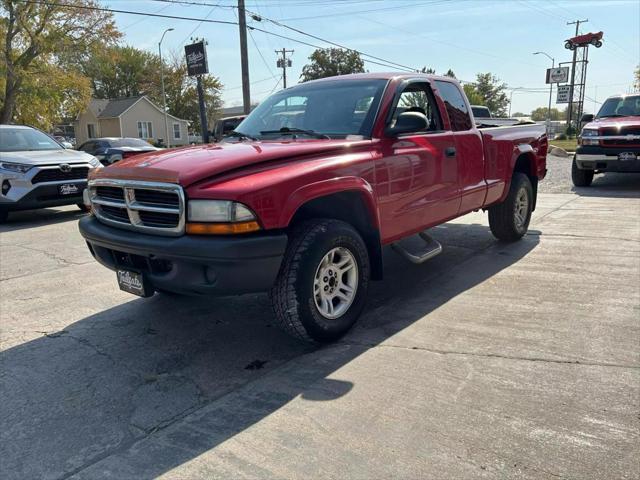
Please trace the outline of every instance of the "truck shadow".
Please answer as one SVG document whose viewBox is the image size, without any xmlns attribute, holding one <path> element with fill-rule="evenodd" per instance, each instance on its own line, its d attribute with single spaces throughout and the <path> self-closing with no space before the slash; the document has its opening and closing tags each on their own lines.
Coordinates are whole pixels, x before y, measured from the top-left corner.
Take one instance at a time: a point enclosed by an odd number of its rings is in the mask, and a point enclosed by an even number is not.
<svg viewBox="0 0 640 480">
<path fill-rule="evenodd" d="M 133 300 L 75 322 L 60 331 L 44 332 L 42 337 L 10 348 L 0 354 L 1 373 L 0 432 L 3 460 L 0 469 L 3 478 L 60 478 L 81 471 L 83 476 L 93 478 L 107 473 L 114 478 L 154 478 L 213 448 L 266 418 L 298 396 L 314 401 L 330 401 L 348 393 L 354 384 L 328 377 L 373 346 L 402 331 L 452 299 L 519 261 L 537 246 L 540 235 L 529 235 L 513 245 L 495 242 L 486 226 L 447 224 L 431 232 L 446 248 L 440 256 L 422 265 L 410 265 L 390 251 L 386 251 L 386 280 L 372 284 L 369 306 L 357 328 L 340 343 L 318 348 L 297 342 L 273 327 L 268 299 L 264 294 L 222 299 L 185 298 L 157 295 L 150 299 Z"/>
<path fill-rule="evenodd" d="M 596 175 L 590 187 L 572 187 L 572 191 L 580 196 L 597 197 L 640 198 L 640 173 L 606 173 L 602 175 Z"/>
<path fill-rule="evenodd" d="M 4 224 L 0 224 L 0 233 L 3 233 L 42 226 L 49 225 L 71 221 L 76 221 L 84 215 L 86 215 L 73 205 L 73 207 L 57 208 L 50 208 L 33 210 L 10 212 L 8 221 Z"/>
</svg>

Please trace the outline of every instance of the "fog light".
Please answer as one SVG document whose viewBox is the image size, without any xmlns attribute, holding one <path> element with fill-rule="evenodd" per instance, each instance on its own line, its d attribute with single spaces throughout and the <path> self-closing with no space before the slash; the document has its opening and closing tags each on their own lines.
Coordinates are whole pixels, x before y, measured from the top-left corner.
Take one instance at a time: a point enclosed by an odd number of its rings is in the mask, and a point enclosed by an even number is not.
<svg viewBox="0 0 640 480">
<path fill-rule="evenodd" d="M 2 183 L 2 185 L 1 190 L 3 195 L 6 195 L 9 191 L 11 189 L 11 185 L 9 181 L 8 180 L 4 180 Z"/>
</svg>

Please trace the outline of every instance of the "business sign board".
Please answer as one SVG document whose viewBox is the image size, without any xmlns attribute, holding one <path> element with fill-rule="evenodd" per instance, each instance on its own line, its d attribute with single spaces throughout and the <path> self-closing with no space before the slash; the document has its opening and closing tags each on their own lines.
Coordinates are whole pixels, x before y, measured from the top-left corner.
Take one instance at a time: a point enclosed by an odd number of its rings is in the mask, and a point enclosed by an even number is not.
<svg viewBox="0 0 640 480">
<path fill-rule="evenodd" d="M 557 83 L 564 83 L 568 82 L 569 76 L 569 67 L 559 67 L 547 69 L 546 78 L 546 84 Z"/>
<path fill-rule="evenodd" d="M 198 42 L 191 44 L 185 46 L 185 53 L 189 77 L 208 73 L 208 67 L 205 42 L 203 41 L 198 41 Z"/>
<path fill-rule="evenodd" d="M 569 85 L 559 85 L 557 88 L 557 98 L 556 103 L 569 103 L 570 99 L 571 86 Z"/>
</svg>

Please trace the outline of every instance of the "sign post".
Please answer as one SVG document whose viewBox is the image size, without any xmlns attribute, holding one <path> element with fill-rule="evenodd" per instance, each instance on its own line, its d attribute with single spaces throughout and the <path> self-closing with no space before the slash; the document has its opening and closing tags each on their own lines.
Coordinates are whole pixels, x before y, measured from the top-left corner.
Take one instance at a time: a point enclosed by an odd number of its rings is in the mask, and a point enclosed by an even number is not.
<svg viewBox="0 0 640 480">
<path fill-rule="evenodd" d="M 204 92 L 202 84 L 202 75 L 208 74 L 208 67 L 206 51 L 206 42 L 202 39 L 185 46 L 185 53 L 187 65 L 187 72 L 189 76 L 196 76 L 199 105 L 202 138 L 204 144 L 209 143 L 209 131 L 207 121 L 206 110 L 204 98 Z"/>
</svg>

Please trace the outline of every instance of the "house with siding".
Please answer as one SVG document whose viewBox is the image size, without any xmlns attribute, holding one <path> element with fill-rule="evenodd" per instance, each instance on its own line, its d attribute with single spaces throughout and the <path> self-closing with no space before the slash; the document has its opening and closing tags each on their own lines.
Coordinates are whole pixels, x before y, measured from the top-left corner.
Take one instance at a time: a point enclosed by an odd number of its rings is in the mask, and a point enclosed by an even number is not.
<svg viewBox="0 0 640 480">
<path fill-rule="evenodd" d="M 75 122 L 76 141 L 78 145 L 92 138 L 109 137 L 125 137 L 140 138 L 154 143 L 162 139 L 165 145 L 176 146 L 188 144 L 188 121 L 168 114 L 167 119 L 169 138 L 167 143 L 165 131 L 165 115 L 162 109 L 156 105 L 143 95 L 142 96 L 113 99 L 92 99 L 87 109 L 78 116 Z"/>
</svg>

